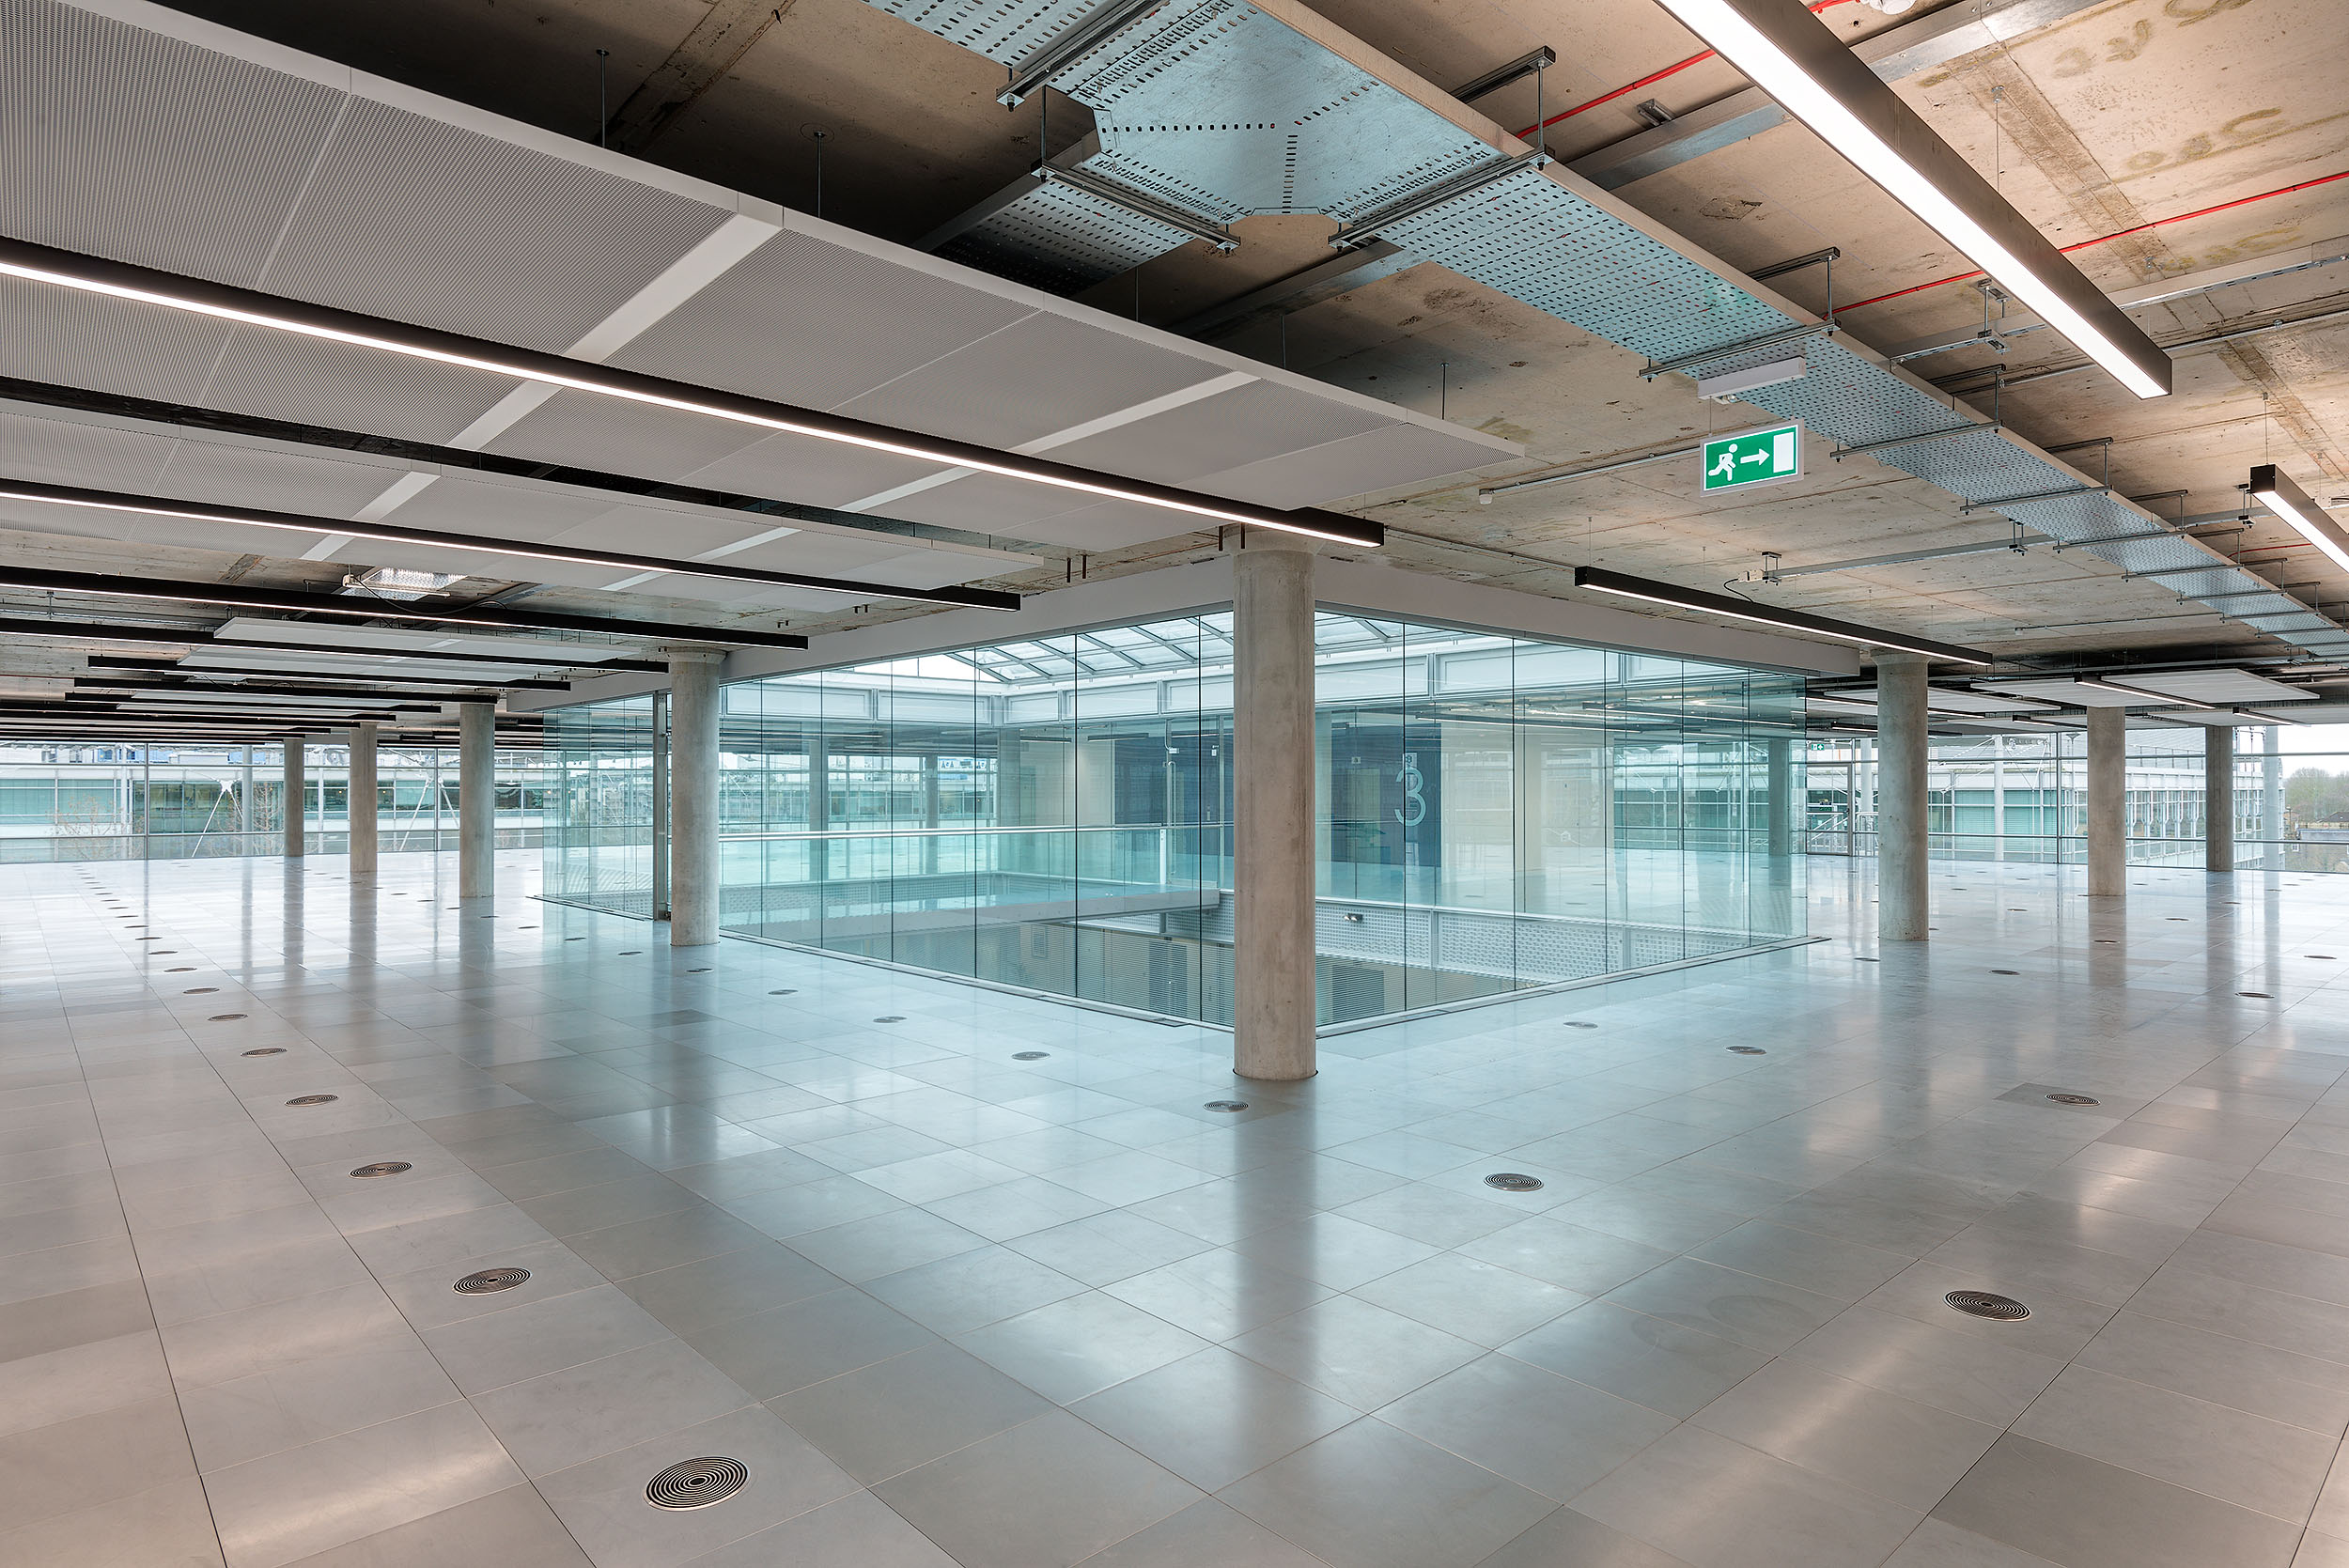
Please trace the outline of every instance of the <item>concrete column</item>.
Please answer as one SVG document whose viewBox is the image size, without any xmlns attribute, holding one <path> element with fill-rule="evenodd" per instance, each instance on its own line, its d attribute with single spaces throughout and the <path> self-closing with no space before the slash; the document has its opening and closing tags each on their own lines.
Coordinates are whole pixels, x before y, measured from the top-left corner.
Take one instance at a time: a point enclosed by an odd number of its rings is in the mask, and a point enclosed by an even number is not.
<svg viewBox="0 0 2349 1568">
<path fill-rule="evenodd" d="M 373 721 L 356 723 L 350 734 L 348 781 L 349 851 L 351 874 L 372 874 L 378 870 L 378 725 Z"/>
<path fill-rule="evenodd" d="M 2206 871 L 2231 874 L 2234 869 L 2233 777 L 2234 769 L 2234 729 L 2228 724 L 2205 727 L 2205 816 Z"/>
<path fill-rule="evenodd" d="M 713 652 L 670 650 L 670 872 L 671 943 L 673 947 L 707 945 L 718 940 L 721 911 L 719 846 L 720 671 L 723 656 Z"/>
<path fill-rule="evenodd" d="M 1268 531 L 1253 531 L 1235 559 L 1235 1071 L 1243 1077 L 1273 1080 L 1301 1080 L 1316 1072 L 1314 823 L 1313 553 L 1303 540 Z"/>
<path fill-rule="evenodd" d="M 495 890 L 495 747 L 493 705 L 483 703 L 459 704 L 459 890 L 460 900 L 491 897 Z"/>
<path fill-rule="evenodd" d="M 2279 725 L 2270 725 L 2265 730 L 2262 766 L 2261 838 L 2263 842 L 2261 865 L 2265 869 L 2282 869 L 2285 863 L 2282 847 L 2284 814 L 2280 762 Z"/>
<path fill-rule="evenodd" d="M 1876 830 L 1878 847 L 1878 932 L 1880 940 L 1927 940 L 1929 924 L 1927 762 L 1928 758 L 1927 661 L 1920 655 L 1879 650 L 1875 657 L 1878 691 Z"/>
<path fill-rule="evenodd" d="M 283 806 L 284 855 L 289 859 L 303 858 L 305 853 L 306 781 L 304 768 L 305 756 L 304 742 L 300 738 L 288 738 L 283 742 Z"/>
<path fill-rule="evenodd" d="M 1773 863 L 1787 860 L 1794 853 L 1795 787 L 1790 737 L 1766 738 L 1767 853 Z"/>
<path fill-rule="evenodd" d="M 2099 706 L 2088 708 L 2086 807 L 2090 895 L 2123 896 L 2126 881 L 2125 841 L 2125 756 L 2126 747 L 2125 710 L 2119 706 Z"/>
</svg>

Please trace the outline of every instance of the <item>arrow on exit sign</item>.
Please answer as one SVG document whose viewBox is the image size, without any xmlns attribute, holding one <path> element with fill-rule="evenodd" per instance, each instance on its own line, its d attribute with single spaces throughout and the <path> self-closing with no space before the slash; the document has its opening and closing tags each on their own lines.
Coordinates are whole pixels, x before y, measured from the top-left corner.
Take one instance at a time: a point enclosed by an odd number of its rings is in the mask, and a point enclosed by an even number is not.
<svg viewBox="0 0 2349 1568">
<path fill-rule="evenodd" d="M 1792 479 L 1801 475 L 1800 426 L 1798 422 L 1707 440 L 1703 446 L 1702 491 L 1707 492 Z"/>
</svg>

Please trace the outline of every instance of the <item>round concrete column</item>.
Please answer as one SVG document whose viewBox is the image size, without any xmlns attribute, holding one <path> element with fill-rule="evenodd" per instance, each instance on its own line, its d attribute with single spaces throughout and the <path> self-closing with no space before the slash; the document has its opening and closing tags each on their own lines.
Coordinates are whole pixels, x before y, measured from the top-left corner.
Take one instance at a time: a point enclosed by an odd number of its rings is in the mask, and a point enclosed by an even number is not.
<svg viewBox="0 0 2349 1568">
<path fill-rule="evenodd" d="M 2234 818 L 2233 789 L 2235 732 L 2230 724 L 2205 727 L 2205 821 L 2206 870 L 2213 873 L 2232 873 L 2234 869 Z"/>
<path fill-rule="evenodd" d="M 459 704 L 459 889 L 460 900 L 494 896 L 495 743 L 493 705 L 483 703 Z"/>
<path fill-rule="evenodd" d="M 721 654 L 704 650 L 670 650 L 669 804 L 671 943 L 674 948 L 705 945 L 718 941 L 721 922 L 719 835 Z"/>
<path fill-rule="evenodd" d="M 2087 825 L 2090 895 L 2121 897 L 2125 892 L 2125 766 L 2126 747 L 2125 710 L 2119 706 L 2096 706 L 2087 710 Z"/>
<path fill-rule="evenodd" d="M 1235 556 L 1235 755 L 1234 759 L 1235 1000 L 1235 1071 L 1245 1078 L 1294 1081 L 1313 1076 L 1316 1069 L 1316 958 L 1315 936 L 1313 553 L 1307 541 L 1266 530 L 1250 530 L 1246 548 Z"/>
<path fill-rule="evenodd" d="M 305 741 L 296 737 L 283 741 L 283 784 L 282 789 L 284 856 L 289 859 L 303 858 L 306 847 L 305 824 L 306 808 Z"/>
<path fill-rule="evenodd" d="M 372 874 L 378 870 L 378 726 L 373 721 L 356 723 L 350 735 L 347 797 L 348 838 L 351 874 Z"/>
<path fill-rule="evenodd" d="M 1922 656 L 1880 650 L 1875 656 L 1878 691 L 1876 832 L 1878 850 L 1878 934 L 1881 940 L 1923 941 L 1929 932 L 1927 762 L 1928 758 L 1927 661 Z"/>
</svg>

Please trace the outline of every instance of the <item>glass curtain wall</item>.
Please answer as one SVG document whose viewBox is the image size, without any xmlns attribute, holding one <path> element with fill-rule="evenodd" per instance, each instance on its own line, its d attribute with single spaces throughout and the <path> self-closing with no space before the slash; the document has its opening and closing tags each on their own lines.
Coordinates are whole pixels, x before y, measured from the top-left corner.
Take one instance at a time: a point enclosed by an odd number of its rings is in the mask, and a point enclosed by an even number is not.
<svg viewBox="0 0 2349 1568">
<path fill-rule="evenodd" d="M 2084 734 L 1935 737 L 1928 751 L 1929 850 L 1937 859 L 2032 863 L 2086 863 L 2086 741 Z M 2238 870 L 2349 871 L 2349 754 L 2280 753 L 2273 725 L 2236 729 L 2232 804 Z M 2193 731 L 2130 731 L 2125 771 L 2127 855 L 2130 863 L 2199 868 L 2204 863 L 2206 800 L 2202 737 Z M 1873 855 L 1876 769 L 1874 737 L 1819 743 L 1810 752 L 1804 841 L 1810 853 Z"/>
<path fill-rule="evenodd" d="M 279 747 L 127 743 L 98 745 L 61 740 L 0 743 L 0 862 L 276 856 L 283 848 L 283 760 Z M 378 747 L 379 845 L 384 853 L 454 851 L 457 844 L 458 769 L 455 747 L 404 746 L 385 736 Z M 315 742 L 305 749 L 305 841 L 310 853 L 348 852 L 348 746 Z M 529 847 L 537 842 L 547 815 L 547 790 L 537 751 L 501 751 L 497 758 L 497 837 L 500 847 Z"/>
<path fill-rule="evenodd" d="M 1211 613 L 727 686 L 722 722 L 723 908 L 727 931 L 1207 1022 L 1231 1019 L 1231 646 L 1229 615 Z M 1324 612 L 1315 628 L 1319 1013 L 1326 1025 L 1738 951 L 1801 936 L 1804 906 L 1796 844 L 1800 678 Z M 574 769 L 573 722 L 550 716 L 550 750 Z M 564 856 L 589 830 L 566 809 Z"/>
</svg>

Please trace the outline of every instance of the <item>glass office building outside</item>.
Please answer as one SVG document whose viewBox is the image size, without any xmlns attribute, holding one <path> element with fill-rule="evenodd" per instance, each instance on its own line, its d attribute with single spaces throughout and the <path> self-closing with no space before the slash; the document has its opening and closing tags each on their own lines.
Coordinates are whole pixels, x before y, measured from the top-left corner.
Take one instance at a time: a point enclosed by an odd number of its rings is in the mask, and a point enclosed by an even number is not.
<svg viewBox="0 0 2349 1568">
<path fill-rule="evenodd" d="M 722 748 L 723 920 L 727 932 L 1213 1024 L 1230 1021 L 1232 653 L 1229 614 L 1207 613 L 733 684 L 723 690 Z M 1325 1026 L 1769 946 L 1802 937 L 1798 676 L 1323 611 L 1316 624 L 1317 988 Z M 661 903 L 658 699 L 637 697 L 549 713 L 548 894 L 640 915 Z"/>
</svg>

